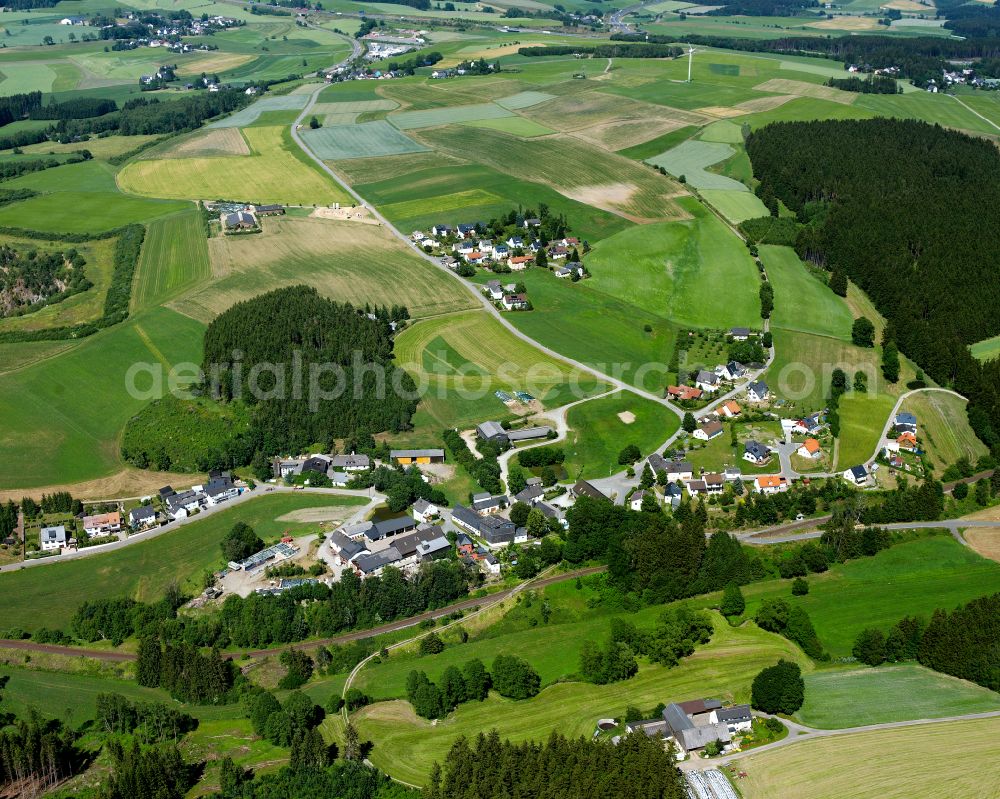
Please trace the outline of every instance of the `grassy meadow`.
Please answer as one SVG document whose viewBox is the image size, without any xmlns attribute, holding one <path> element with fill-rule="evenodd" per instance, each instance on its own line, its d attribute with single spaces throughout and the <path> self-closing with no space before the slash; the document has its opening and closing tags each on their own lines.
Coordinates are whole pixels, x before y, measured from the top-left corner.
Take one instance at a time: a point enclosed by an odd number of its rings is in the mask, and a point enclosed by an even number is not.
<svg viewBox="0 0 1000 799">
<path fill-rule="evenodd" d="M 838 296 L 818 278 L 811 274 L 792 248 L 772 245 L 760 245 L 759 254 L 774 290 L 775 300 L 771 320 L 771 327 L 831 337 L 850 342 L 853 316 L 844 299 Z"/>
<path fill-rule="evenodd" d="M 981 456 L 987 453 L 987 449 L 970 427 L 966 410 L 967 400 L 945 392 L 929 391 L 915 394 L 904 401 L 901 411 L 914 413 L 917 417 L 919 426 L 918 431 L 922 446 L 931 462 L 941 469 L 963 457 L 968 458 L 973 464 Z"/>
<path fill-rule="evenodd" d="M 141 601 L 158 600 L 169 583 L 177 581 L 183 590 L 200 592 L 202 575 L 208 569 L 221 568 L 224 564 L 218 543 L 237 521 L 247 522 L 266 541 L 274 541 L 287 532 L 296 536 L 319 531 L 319 525 L 280 520 L 286 514 L 299 509 L 337 506 L 351 508 L 363 505 L 365 500 L 350 497 L 298 493 L 258 497 L 191 522 L 167 534 L 114 551 L 60 563 L 52 563 L 0 575 L 0 585 L 8 599 L 6 606 L 7 623 L 30 631 L 41 627 L 66 628 L 79 602 L 84 600 L 128 596 Z M 59 584 L 59 592 L 51 591 L 52 584 Z"/>
<path fill-rule="evenodd" d="M 204 227 L 200 211 L 191 209 L 182 213 L 156 220 L 148 225 L 133 289 L 132 308 L 151 307 L 161 303 L 193 284 L 208 277 L 210 273 L 210 267 Z"/>
</svg>

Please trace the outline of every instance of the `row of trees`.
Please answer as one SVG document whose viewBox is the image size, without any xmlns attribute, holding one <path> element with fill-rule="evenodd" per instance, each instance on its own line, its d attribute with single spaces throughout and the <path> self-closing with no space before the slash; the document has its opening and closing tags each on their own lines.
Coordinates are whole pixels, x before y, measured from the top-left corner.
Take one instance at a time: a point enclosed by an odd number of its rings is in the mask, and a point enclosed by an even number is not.
<svg viewBox="0 0 1000 799">
<path fill-rule="evenodd" d="M 180 700 L 200 704 L 220 704 L 233 700 L 232 690 L 237 681 L 238 671 L 228 659 L 224 659 L 216 648 L 206 654 L 193 644 L 182 642 L 167 642 L 164 646 L 155 638 L 145 638 L 140 641 L 137 652 L 136 677 L 138 684 L 148 687 L 161 687 Z"/>
<path fill-rule="evenodd" d="M 442 718 L 464 702 L 485 700 L 492 685 L 491 675 L 480 660 L 474 659 L 465 663 L 461 669 L 454 665 L 447 667 L 436 684 L 429 680 L 425 672 L 413 670 L 409 673 L 406 686 L 407 698 L 418 715 L 428 719 Z"/>
<path fill-rule="evenodd" d="M 457 430 L 453 429 L 447 429 L 442 432 L 442 437 L 445 445 L 451 454 L 451 460 L 463 467 L 476 481 L 483 490 L 494 495 L 502 494 L 503 484 L 500 477 L 501 471 L 498 459 L 500 448 L 491 442 L 480 442 L 477 447 L 482 457 L 477 459 Z"/>
</svg>

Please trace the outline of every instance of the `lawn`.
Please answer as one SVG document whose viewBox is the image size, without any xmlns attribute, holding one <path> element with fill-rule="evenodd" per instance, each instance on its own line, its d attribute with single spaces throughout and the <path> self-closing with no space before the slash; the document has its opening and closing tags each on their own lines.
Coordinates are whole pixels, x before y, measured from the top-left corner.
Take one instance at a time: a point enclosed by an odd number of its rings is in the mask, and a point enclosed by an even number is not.
<svg viewBox="0 0 1000 799">
<path fill-rule="evenodd" d="M 936 718 L 1000 710 L 1000 695 L 981 686 L 933 671 L 913 663 L 847 670 L 819 671 L 806 675 L 805 703 L 795 717 L 804 724 L 817 728 L 832 729 L 912 719 Z"/>
<path fill-rule="evenodd" d="M 261 234 L 242 236 L 218 236 L 208 241 L 214 281 L 197 287 L 174 301 L 174 308 L 206 322 L 239 301 L 279 286 L 305 283 L 338 300 L 362 306 L 367 302 L 386 306 L 405 305 L 414 318 L 471 308 L 476 301 L 459 282 L 437 267 L 419 258 L 380 226 L 358 222 L 284 216 L 266 218 Z"/>
<path fill-rule="evenodd" d="M 179 582 L 183 590 L 200 592 L 204 571 L 225 565 L 218 543 L 237 521 L 249 523 L 265 541 L 276 539 L 288 531 L 297 537 L 319 529 L 318 525 L 277 520 L 297 509 L 337 506 L 353 507 L 364 505 L 364 500 L 351 497 L 297 493 L 259 497 L 189 523 L 167 534 L 111 552 L 71 561 L 47 564 L 0 575 L 0 587 L 7 598 L 5 605 L 5 623 L 31 631 L 42 626 L 66 629 L 80 601 L 127 596 L 143 601 L 154 601 L 160 598 L 167 585 L 174 581 Z M 51 590 L 53 585 L 59 585 L 58 593 Z"/>
<path fill-rule="evenodd" d="M 566 453 L 565 469 L 570 479 L 607 477 L 626 468 L 618 462 L 618 455 L 625 446 L 636 444 L 644 457 L 657 449 L 680 427 L 680 419 L 673 411 L 654 401 L 626 392 L 621 392 L 613 395 L 592 400 L 575 406 L 568 411 L 567 420 L 570 431 L 564 446 Z M 635 419 L 626 423 L 618 414 L 633 414 Z"/>
<path fill-rule="evenodd" d="M 526 284 L 534 311 L 511 314 L 507 319 L 519 329 L 544 345 L 607 374 L 613 374 L 632 384 L 654 391 L 665 387 L 676 334 L 674 326 L 664 318 L 591 287 L 592 279 L 575 283 L 557 278 L 548 270 L 530 269 L 517 277 Z"/>
<path fill-rule="evenodd" d="M 931 461 L 939 468 L 955 463 L 959 458 L 966 457 L 973 463 L 981 456 L 987 454 L 987 449 L 970 427 L 966 410 L 967 401 L 954 395 L 938 391 L 928 391 L 913 395 L 904 401 L 902 410 L 916 414 L 919 425 L 918 433 L 922 445 Z"/>
<path fill-rule="evenodd" d="M 201 361 L 202 324 L 163 308 L 149 310 L 121 324 L 95 334 L 68 351 L 7 374 L 0 384 L 0 447 L 6 454 L 0 461 L 0 484 L 6 488 L 35 487 L 74 482 L 107 475 L 121 468 L 117 438 L 126 421 L 142 407 L 146 399 L 131 397 L 126 388 L 126 373 L 135 364 L 171 364 Z M 145 391 L 149 384 L 142 378 L 137 380 L 138 387 Z"/>
<path fill-rule="evenodd" d="M 667 151 L 646 159 L 647 163 L 666 169 L 670 174 L 676 177 L 684 176 L 688 184 L 698 189 L 716 189 L 741 191 L 746 192 L 747 188 L 743 184 L 724 176 L 707 171 L 707 167 L 726 160 L 737 152 L 730 145 L 721 141 L 710 141 L 689 139 Z"/>
<path fill-rule="evenodd" d="M 739 238 L 695 199 L 684 199 L 681 204 L 693 217 L 691 221 L 658 223 L 630 228 L 597 244 L 584 260 L 593 276 L 589 282 L 595 288 L 681 325 L 727 329 L 734 325 L 751 326 L 759 323 L 759 278 L 756 266 Z"/>
<path fill-rule="evenodd" d="M 326 126 L 315 130 L 303 130 L 302 135 L 305 144 L 322 160 L 333 160 L 371 157 L 421 152 L 430 149 L 424 145 L 417 142 L 384 120 L 377 120 L 360 124 Z"/>
<path fill-rule="evenodd" d="M 847 735 L 803 742 L 739 760 L 739 769 L 749 775 L 738 783 L 744 799 L 842 799 L 846 797 L 889 799 L 911 799 L 917 796 L 966 797 L 970 799 L 989 799 L 995 795 L 995 769 L 989 765 L 1000 760 L 1000 717 Z"/>
<path fill-rule="evenodd" d="M 898 544 L 869 558 L 863 558 L 834 566 L 826 573 L 809 576 L 810 594 L 796 598 L 791 596 L 790 581 L 780 580 L 755 583 L 742 587 L 747 603 L 746 616 L 752 618 L 762 598 L 780 597 L 801 605 L 808 613 L 825 648 L 835 658 L 849 656 L 856 636 L 863 628 L 875 626 L 886 631 L 905 615 L 921 615 L 926 621 L 936 608 L 952 609 L 975 598 L 1000 591 L 1000 564 L 983 558 L 948 535 L 932 535 Z M 708 607 L 716 597 L 705 601 Z"/>
<path fill-rule="evenodd" d="M 294 144 L 287 129 L 280 127 L 252 127 L 243 131 L 252 154 L 248 156 L 228 155 L 219 157 L 161 158 L 130 162 L 117 176 L 122 190 L 140 195 L 195 200 L 229 199 L 244 202 L 298 204 L 325 204 L 350 201 L 348 195 L 328 176 L 319 171 Z"/>
<path fill-rule="evenodd" d="M 418 428 L 423 420 L 437 428 L 470 426 L 480 421 L 510 416 L 510 411 L 493 393 L 498 390 L 528 392 L 549 407 L 593 394 L 598 387 L 594 378 L 544 354 L 512 334 L 490 315 L 482 311 L 470 311 L 425 320 L 409 328 L 396 338 L 395 347 L 397 362 L 411 374 L 424 391 L 416 422 Z M 555 399 L 551 405 L 546 399 L 551 393 Z"/>
<path fill-rule="evenodd" d="M 830 288 L 810 273 L 791 247 L 760 245 L 759 253 L 774 291 L 774 310 L 771 317 L 771 327 L 833 337 L 850 341 L 853 317 L 844 299 L 833 293 Z"/>
<path fill-rule="evenodd" d="M 485 702 L 462 704 L 454 714 L 434 724 L 416 717 L 408 703 L 399 701 L 373 704 L 353 717 L 363 738 L 377 742 L 369 757 L 373 763 L 396 778 L 419 784 L 425 780 L 433 762 L 444 757 L 453 741 L 461 735 L 472 736 L 496 728 L 501 737 L 514 741 L 545 740 L 553 730 L 572 737 L 593 734 L 598 717 L 622 716 L 627 705 L 648 709 L 659 703 L 704 696 L 741 701 L 748 699 L 750 682 L 759 670 L 781 657 L 804 661 L 789 642 L 750 625 L 732 629 L 716 616 L 716 631 L 712 640 L 674 669 L 644 665 L 632 680 L 604 686 L 564 681 L 548 687 L 532 700 L 514 701 L 491 695 Z M 523 654 L 523 641 L 514 641 L 507 653 Z M 544 637 L 549 631 L 539 626 L 537 635 Z M 572 659 L 563 668 L 574 669 Z"/>
<path fill-rule="evenodd" d="M 208 277 L 210 273 L 206 236 L 201 214 L 197 209 L 190 210 L 154 221 L 148 226 L 137 270 L 132 297 L 132 308 L 150 307 L 161 303 L 180 292 L 192 284 Z"/>
</svg>

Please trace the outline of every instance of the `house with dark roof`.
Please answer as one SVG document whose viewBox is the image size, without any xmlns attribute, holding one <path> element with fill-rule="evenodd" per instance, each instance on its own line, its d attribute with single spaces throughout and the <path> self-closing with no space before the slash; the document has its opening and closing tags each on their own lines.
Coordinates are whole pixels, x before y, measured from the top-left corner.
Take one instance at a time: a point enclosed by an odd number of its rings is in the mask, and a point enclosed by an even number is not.
<svg viewBox="0 0 1000 799">
<path fill-rule="evenodd" d="M 421 498 L 415 501 L 411 507 L 411 512 L 418 521 L 425 522 L 439 514 L 440 509 L 437 505 Z"/>
<path fill-rule="evenodd" d="M 696 386 L 704 391 L 714 391 L 719 387 L 720 379 L 718 375 L 713 372 L 702 370 L 697 373 L 695 380 Z"/>
<path fill-rule="evenodd" d="M 515 501 L 524 503 L 529 505 L 533 505 L 544 497 L 544 489 L 539 485 L 527 486 L 513 497 Z"/>
<path fill-rule="evenodd" d="M 753 402 L 763 402 L 767 400 L 770 394 L 767 384 L 763 381 L 758 380 L 750 383 L 747 388 L 747 395 L 749 400 Z"/>
<path fill-rule="evenodd" d="M 894 428 L 900 433 L 907 432 L 917 434 L 917 418 L 914 414 L 907 412 L 897 413 L 894 419 Z"/>
<path fill-rule="evenodd" d="M 364 531 L 364 535 L 369 541 L 374 541 L 393 536 L 413 530 L 417 527 L 417 522 L 411 517 L 406 515 L 401 517 L 386 519 L 373 523 L 371 527 Z"/>
<path fill-rule="evenodd" d="M 751 334 L 750 328 L 740 327 L 733 327 L 730 331 L 730 336 L 736 341 L 747 341 Z"/>
<path fill-rule="evenodd" d="M 500 495 L 478 494 L 473 497 L 472 509 L 482 515 L 494 512 L 503 508 L 509 504 L 507 495 Z"/>
<path fill-rule="evenodd" d="M 474 534 L 479 534 L 482 519 L 475 511 L 457 503 L 451 510 L 451 518 L 454 523 L 460 527 Z"/>
<path fill-rule="evenodd" d="M 751 729 L 753 718 L 750 705 L 745 704 L 710 711 L 709 722 L 716 724 L 722 723 L 726 725 L 731 735 L 740 732 L 746 732 Z"/>
<path fill-rule="evenodd" d="M 370 459 L 368 455 L 364 454 L 352 454 L 335 455 L 331 460 L 330 466 L 334 469 L 348 472 L 357 471 L 363 471 L 370 468 Z"/>
<path fill-rule="evenodd" d="M 391 546 L 381 551 L 360 556 L 353 563 L 358 574 L 363 578 L 379 576 L 385 567 L 399 562 L 402 558 L 397 549 Z"/>
<path fill-rule="evenodd" d="M 771 452 L 767 446 L 759 442 L 752 440 L 745 441 L 743 459 L 756 465 L 761 465 L 765 463 L 769 460 Z"/>
<path fill-rule="evenodd" d="M 189 490 L 181 493 L 171 495 L 166 498 L 166 504 L 169 515 L 174 519 L 185 518 L 190 514 L 201 507 L 201 503 L 204 498 L 202 494 Z"/>
<path fill-rule="evenodd" d="M 592 484 L 585 480 L 580 480 L 570 488 L 570 495 L 574 498 L 578 498 L 582 496 L 587 496 L 596 499 L 603 499 L 609 501 L 611 500 Z"/>
<path fill-rule="evenodd" d="M 353 540 L 340 531 L 334 531 L 330 536 L 328 540 L 328 544 L 330 548 L 335 554 L 335 559 L 338 565 L 348 565 L 363 555 L 370 553 L 364 544 L 358 541 Z"/>
<path fill-rule="evenodd" d="M 150 506 L 144 505 L 133 509 L 129 511 L 129 525 L 134 529 L 139 530 L 154 526 L 158 520 L 156 511 Z"/>
<path fill-rule="evenodd" d="M 303 462 L 300 473 L 314 472 L 325 476 L 331 465 L 333 459 L 325 455 L 312 455 Z"/>
<path fill-rule="evenodd" d="M 491 515 L 480 519 L 479 533 L 492 548 L 509 544 L 515 540 L 517 531 L 513 522 L 496 515 Z"/>
<path fill-rule="evenodd" d="M 867 469 L 863 465 L 858 465 L 850 468 L 844 471 L 843 474 L 844 479 L 855 485 L 863 485 L 868 479 L 869 474 Z"/>
<path fill-rule="evenodd" d="M 476 429 L 477 437 L 483 441 L 490 441 L 504 444 L 508 441 L 507 432 L 499 422 L 495 421 L 488 421 L 478 425 Z"/>
<path fill-rule="evenodd" d="M 714 741 L 718 741 L 724 745 L 731 744 L 732 736 L 727 721 L 712 721 L 712 715 L 722 711 L 721 703 L 716 700 L 693 700 L 688 702 L 669 704 L 664 710 L 661 718 L 652 719 L 631 723 L 625 726 L 628 732 L 642 732 L 652 737 L 657 736 L 674 740 L 679 750 L 678 757 L 683 758 L 688 752 L 700 750 Z"/>
<path fill-rule="evenodd" d="M 535 426 L 525 428 L 509 430 L 507 433 L 508 438 L 511 443 L 518 443 L 524 441 L 546 438 L 554 431 L 550 426 Z"/>
<path fill-rule="evenodd" d="M 683 494 L 683 489 L 675 483 L 669 483 L 664 489 L 664 497 L 670 504 L 672 509 L 676 509 L 680 504 Z"/>
<path fill-rule="evenodd" d="M 232 479 L 227 477 L 210 480 L 203 488 L 203 492 L 207 500 L 208 505 L 214 506 L 239 496 L 239 489 L 233 485 Z"/>
</svg>

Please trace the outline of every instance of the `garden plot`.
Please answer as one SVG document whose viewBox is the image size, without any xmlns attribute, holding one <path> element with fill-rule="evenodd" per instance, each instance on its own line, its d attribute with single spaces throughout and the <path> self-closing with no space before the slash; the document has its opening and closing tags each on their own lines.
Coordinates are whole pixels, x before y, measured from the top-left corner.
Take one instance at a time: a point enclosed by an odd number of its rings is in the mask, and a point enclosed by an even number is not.
<svg viewBox="0 0 1000 799">
<path fill-rule="evenodd" d="M 427 151 L 429 148 L 416 142 L 387 122 L 381 120 L 360 124 L 338 125 L 303 131 L 302 136 L 311 150 L 323 160 L 332 160 L 375 157 Z"/>
<path fill-rule="evenodd" d="M 431 127 L 449 124 L 501 118 L 514 116 L 513 112 L 492 103 L 403 112 L 391 115 L 388 120 L 401 130 Z"/>
<path fill-rule="evenodd" d="M 665 152 L 646 161 L 652 165 L 663 168 L 672 175 L 677 176 L 685 175 L 688 184 L 698 189 L 713 189 L 748 192 L 747 188 L 741 183 L 725 176 L 707 172 L 707 167 L 725 160 L 735 154 L 734 148 L 724 142 L 711 142 L 696 140 L 689 140 Z"/>
<path fill-rule="evenodd" d="M 308 95 L 288 95 L 262 98 L 249 106 L 225 118 L 212 123 L 206 127 L 211 128 L 228 128 L 249 126 L 256 122 L 262 113 L 272 111 L 283 111 L 302 110 L 308 102 Z"/>
</svg>

